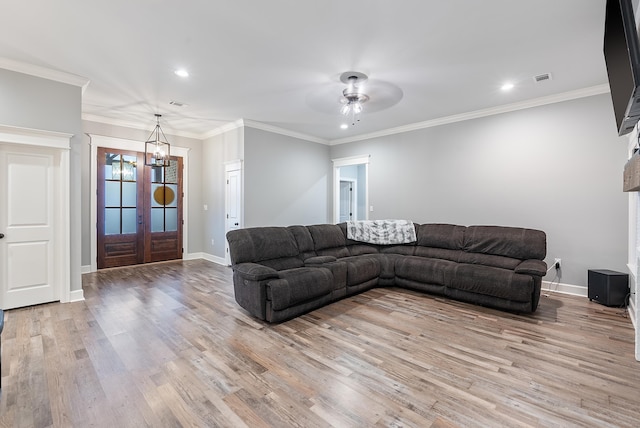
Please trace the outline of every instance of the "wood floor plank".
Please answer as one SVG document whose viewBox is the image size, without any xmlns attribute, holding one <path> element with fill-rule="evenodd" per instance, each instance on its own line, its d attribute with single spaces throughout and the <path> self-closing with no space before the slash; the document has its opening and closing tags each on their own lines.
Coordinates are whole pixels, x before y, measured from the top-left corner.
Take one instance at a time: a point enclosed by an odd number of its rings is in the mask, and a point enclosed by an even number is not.
<svg viewBox="0 0 640 428">
<path fill-rule="evenodd" d="M 343 300 L 284 323 L 271 325 L 252 318 L 234 302 L 231 270 L 201 259 L 105 270 L 83 276 L 85 301 L 67 304 L 56 303 L 6 311 L 2 343 L 2 390 L 0 394 L 0 427 L 141 427 L 215 426 L 220 427 L 445 427 L 637 427 L 640 419 L 640 363 L 634 360 L 634 329 L 620 308 L 608 308 L 583 298 L 547 293 L 535 314 L 522 315 L 503 312 L 407 290 L 381 287 Z"/>
</svg>

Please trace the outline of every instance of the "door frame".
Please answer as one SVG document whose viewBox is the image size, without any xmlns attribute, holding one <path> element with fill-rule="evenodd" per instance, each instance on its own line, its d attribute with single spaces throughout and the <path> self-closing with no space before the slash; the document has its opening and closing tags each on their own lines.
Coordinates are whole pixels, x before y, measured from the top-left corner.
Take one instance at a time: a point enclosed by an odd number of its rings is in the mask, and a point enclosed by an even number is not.
<svg viewBox="0 0 640 428">
<path fill-rule="evenodd" d="M 90 158 L 90 214 L 91 220 L 90 224 L 91 248 L 91 263 L 88 271 L 83 272 L 85 273 L 97 271 L 97 155 L 98 147 L 144 152 L 144 142 L 120 138 L 103 136 L 94 134 L 87 134 L 90 139 L 90 145 L 91 149 Z M 184 198 L 183 199 L 183 217 L 184 223 L 182 237 L 183 241 L 182 244 L 183 248 L 188 248 L 188 213 L 188 206 L 189 188 L 188 183 L 189 153 L 191 149 L 172 145 L 171 148 L 171 156 L 183 157 L 183 174 L 182 178 Z M 182 258 L 187 258 L 186 252 Z"/>
<path fill-rule="evenodd" d="M 71 245 L 70 232 L 71 228 L 70 219 L 70 154 L 72 134 L 0 125 L 0 145 L 15 145 L 35 147 L 40 147 L 57 150 L 59 155 L 59 160 L 56 166 L 57 178 L 57 189 L 53 190 L 59 199 L 54 216 L 54 222 L 55 228 L 53 249 L 54 264 L 57 268 L 55 274 L 57 290 L 57 295 L 62 303 L 71 302 Z"/>
<path fill-rule="evenodd" d="M 337 224 L 340 218 L 340 168 L 342 167 L 356 165 L 364 165 L 365 167 L 364 189 L 365 207 L 365 220 L 369 220 L 369 167 L 370 155 L 361 155 L 357 156 L 334 159 L 332 160 L 334 169 L 333 178 L 333 222 Z"/>
</svg>

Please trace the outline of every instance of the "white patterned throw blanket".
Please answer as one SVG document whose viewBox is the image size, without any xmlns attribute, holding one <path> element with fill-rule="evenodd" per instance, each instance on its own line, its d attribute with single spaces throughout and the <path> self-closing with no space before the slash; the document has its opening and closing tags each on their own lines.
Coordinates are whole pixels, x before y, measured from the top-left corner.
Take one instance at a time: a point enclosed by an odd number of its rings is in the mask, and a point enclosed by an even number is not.
<svg viewBox="0 0 640 428">
<path fill-rule="evenodd" d="M 416 241 L 416 234 L 413 222 L 405 220 L 369 220 L 365 221 L 347 221 L 347 238 L 352 240 L 380 245 L 399 244 L 410 243 Z"/>
</svg>

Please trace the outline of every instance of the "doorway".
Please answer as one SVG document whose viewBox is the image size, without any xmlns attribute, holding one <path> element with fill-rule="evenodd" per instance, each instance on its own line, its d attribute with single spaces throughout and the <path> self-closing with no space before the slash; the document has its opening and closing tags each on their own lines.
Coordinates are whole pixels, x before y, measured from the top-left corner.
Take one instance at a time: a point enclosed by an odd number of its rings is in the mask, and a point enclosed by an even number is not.
<svg viewBox="0 0 640 428">
<path fill-rule="evenodd" d="M 352 157 L 333 160 L 334 168 L 334 192 L 333 196 L 334 206 L 334 223 L 356 220 L 367 220 L 370 209 L 368 198 L 368 177 L 369 155 Z"/>
<path fill-rule="evenodd" d="M 71 135 L 35 130 L 0 126 L 0 309 L 9 309 L 60 300 L 64 302 L 70 301 L 69 186 L 69 155 Z"/>
<path fill-rule="evenodd" d="M 144 153 L 100 147 L 98 151 L 98 200 L 98 220 L 97 224 L 98 246 L 98 268 L 105 268 L 152 262 L 178 259 L 182 258 L 182 184 L 180 178 L 182 174 L 182 158 L 171 157 L 170 166 L 144 166 Z"/>
<path fill-rule="evenodd" d="M 171 146 L 171 165 L 161 171 L 145 165 L 143 159 L 138 158 L 139 154 L 144 152 L 144 142 L 87 134 L 90 138 L 91 152 L 90 203 L 92 228 L 90 236 L 91 244 L 91 266 L 83 266 L 83 273 L 93 272 L 98 269 L 99 250 L 110 241 L 125 240 L 125 244 L 113 245 L 111 257 L 115 257 L 106 266 L 120 258 L 127 259 L 123 265 L 186 258 L 190 257 L 182 251 L 188 247 L 188 223 L 182 220 L 188 218 L 188 182 L 189 148 Z M 98 215 L 101 208 L 112 208 L 111 215 L 118 220 L 110 225 L 115 233 L 117 226 L 123 229 L 99 243 L 99 234 L 105 232 L 106 223 L 99 224 Z M 107 175 L 112 174 L 109 186 L 120 189 L 122 193 L 110 195 L 109 205 L 102 207 L 106 202 L 106 194 L 98 195 L 103 180 L 99 180 L 99 174 Z M 106 153 L 121 154 L 120 158 L 112 157 L 110 169 L 105 165 L 100 169 L 100 163 L 107 163 Z M 132 184 L 131 177 L 135 170 L 136 182 L 142 180 L 142 196 L 138 195 L 140 187 Z M 121 162 L 115 164 L 116 173 L 120 168 L 121 180 L 114 179 L 114 161 Z M 132 186 L 136 186 L 136 197 L 132 196 Z M 118 196 L 125 199 L 115 203 Z M 117 250 L 123 252 L 121 256 L 116 255 Z M 126 195 L 121 189 L 127 186 Z"/>
<path fill-rule="evenodd" d="M 225 237 L 228 231 L 241 228 L 243 223 L 242 216 L 243 212 L 242 175 L 242 161 L 233 161 L 225 164 L 225 178 L 226 182 L 225 193 Z M 227 265 L 231 264 L 228 242 L 225 238 L 225 261 Z"/>
<path fill-rule="evenodd" d="M 347 179 L 340 178 L 340 207 L 339 222 L 351 221 L 358 218 L 357 205 L 357 180 Z"/>
</svg>

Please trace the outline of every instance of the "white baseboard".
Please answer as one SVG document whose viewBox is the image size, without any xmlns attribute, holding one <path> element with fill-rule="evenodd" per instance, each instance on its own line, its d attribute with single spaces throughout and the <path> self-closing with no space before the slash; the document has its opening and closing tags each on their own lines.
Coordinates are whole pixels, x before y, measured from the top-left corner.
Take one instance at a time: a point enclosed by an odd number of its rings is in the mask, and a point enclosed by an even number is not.
<svg viewBox="0 0 640 428">
<path fill-rule="evenodd" d="M 203 259 L 225 266 L 229 266 L 225 259 L 220 257 L 216 256 L 206 253 L 201 253 Z"/>
<path fill-rule="evenodd" d="M 638 327 L 637 322 L 637 316 L 636 318 L 637 313 L 635 305 L 634 299 L 630 298 L 629 300 L 629 304 L 627 308 L 629 315 L 635 330 L 637 331 Z"/>
<path fill-rule="evenodd" d="M 203 259 L 220 265 L 227 266 L 226 259 L 203 252 L 199 252 L 197 253 L 193 253 L 185 254 L 183 257 L 184 260 L 190 260 Z"/>
<path fill-rule="evenodd" d="M 584 297 L 588 297 L 588 289 L 587 287 L 561 283 L 545 281 L 542 281 L 542 288 L 541 288 L 543 292 L 554 292 L 571 295 Z"/>
<path fill-rule="evenodd" d="M 82 301 L 84 300 L 84 296 L 83 291 L 82 289 L 78 290 L 74 290 L 70 291 L 70 298 L 69 302 L 75 302 Z"/>
<path fill-rule="evenodd" d="M 191 260 L 204 259 L 224 266 L 228 266 L 227 261 L 223 258 L 206 253 L 202 252 L 195 253 L 188 253 L 183 255 L 183 260 Z M 89 265 L 81 266 L 81 274 L 85 274 L 92 273 L 91 266 Z M 78 300 L 83 300 L 82 298 Z"/>
</svg>

